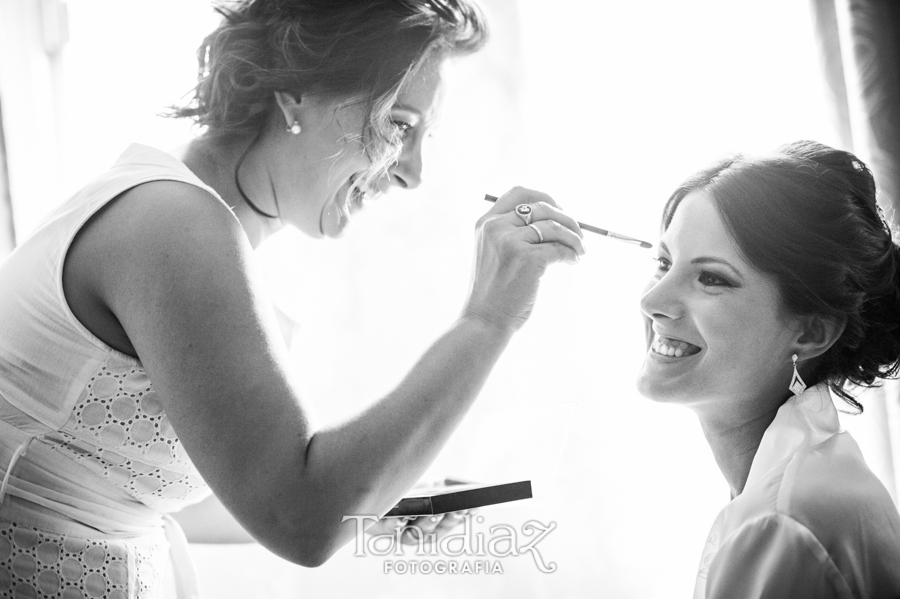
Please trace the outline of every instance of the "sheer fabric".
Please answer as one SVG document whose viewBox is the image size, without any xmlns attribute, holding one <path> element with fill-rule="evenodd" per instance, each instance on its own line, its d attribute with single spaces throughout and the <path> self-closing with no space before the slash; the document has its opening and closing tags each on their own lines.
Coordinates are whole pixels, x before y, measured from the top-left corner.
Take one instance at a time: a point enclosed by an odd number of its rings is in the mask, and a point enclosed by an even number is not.
<svg viewBox="0 0 900 599">
<path fill-rule="evenodd" d="M 175 158 L 152 148 L 133 144 L 112 168 L 59 208 L 0 267 L 0 390 L 0 586 L 0 596 L 30 597 L 36 592 L 53 597 L 161 597 L 163 575 L 172 564 L 180 597 L 197 595 L 183 535 L 167 514 L 209 496 L 209 489 L 183 449 L 140 362 L 107 346 L 85 329 L 69 310 L 62 289 L 62 269 L 67 249 L 83 224 L 98 210 L 129 188 L 154 180 L 178 180 L 205 189 L 227 210 L 225 203 Z"/>
</svg>

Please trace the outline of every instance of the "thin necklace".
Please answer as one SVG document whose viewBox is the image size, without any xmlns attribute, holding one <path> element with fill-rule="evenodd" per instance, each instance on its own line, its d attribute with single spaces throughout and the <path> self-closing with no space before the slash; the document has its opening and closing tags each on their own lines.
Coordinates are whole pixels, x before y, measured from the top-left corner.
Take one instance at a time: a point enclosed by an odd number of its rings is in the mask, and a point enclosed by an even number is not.
<svg viewBox="0 0 900 599">
<path fill-rule="evenodd" d="M 234 181 L 240 195 L 251 209 L 258 214 L 264 217 L 274 219 L 279 218 L 278 214 L 270 214 L 263 211 L 250 200 L 242 188 L 239 178 L 239 171 L 250 150 L 256 143 L 259 139 L 262 133 L 261 128 L 254 138 L 241 155 L 235 167 L 234 176 Z M 276 197 L 276 210 L 278 207 Z"/>
</svg>

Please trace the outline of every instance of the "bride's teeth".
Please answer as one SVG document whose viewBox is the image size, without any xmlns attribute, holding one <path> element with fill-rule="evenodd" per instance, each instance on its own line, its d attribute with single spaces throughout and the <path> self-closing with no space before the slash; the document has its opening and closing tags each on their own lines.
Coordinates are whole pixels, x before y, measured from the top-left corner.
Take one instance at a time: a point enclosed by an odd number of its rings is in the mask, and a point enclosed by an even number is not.
<svg viewBox="0 0 900 599">
<path fill-rule="evenodd" d="M 696 351 L 689 351 L 689 349 L 683 346 L 694 348 L 685 342 L 675 341 L 670 345 L 667 341 L 663 341 L 663 338 L 657 337 L 651 349 L 656 353 L 666 356 L 679 358 L 688 355 L 692 355 Z"/>
</svg>

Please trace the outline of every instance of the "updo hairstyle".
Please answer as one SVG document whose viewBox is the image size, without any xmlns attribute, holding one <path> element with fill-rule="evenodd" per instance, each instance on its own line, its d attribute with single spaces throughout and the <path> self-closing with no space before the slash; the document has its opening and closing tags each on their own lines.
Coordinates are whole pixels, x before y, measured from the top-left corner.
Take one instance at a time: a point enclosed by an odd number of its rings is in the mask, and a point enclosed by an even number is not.
<svg viewBox="0 0 900 599">
<path fill-rule="evenodd" d="M 833 392 L 862 413 L 862 406 L 844 388 L 846 382 L 869 387 L 878 379 L 896 376 L 900 367 L 900 249 L 894 241 L 891 228 L 876 201 L 874 179 L 869 169 L 853 154 L 810 141 L 799 141 L 779 148 L 775 153 L 762 157 L 731 156 L 691 176 L 670 197 L 664 209 L 662 227 L 667 229 L 681 200 L 694 189 L 708 192 L 730 233 L 749 263 L 776 280 L 785 308 L 793 315 L 820 315 L 847 320 L 845 330 L 831 348 L 819 358 L 811 375 L 804 375 L 810 385 L 826 380 Z"/>
<path fill-rule="evenodd" d="M 281 91 L 299 97 L 309 94 L 365 104 L 366 122 L 360 134 L 373 167 L 368 178 L 380 176 L 399 157 L 401 138 L 389 115 L 403 81 L 430 56 L 459 55 L 477 51 L 486 41 L 487 30 L 482 14 L 469 0 L 240 0 L 215 7 L 224 17 L 221 25 L 206 38 L 198 50 L 199 68 L 198 82 L 190 105 L 174 109 L 171 116 L 188 117 L 208 128 L 207 135 L 235 138 L 258 134 L 275 105 L 274 92 Z"/>
</svg>

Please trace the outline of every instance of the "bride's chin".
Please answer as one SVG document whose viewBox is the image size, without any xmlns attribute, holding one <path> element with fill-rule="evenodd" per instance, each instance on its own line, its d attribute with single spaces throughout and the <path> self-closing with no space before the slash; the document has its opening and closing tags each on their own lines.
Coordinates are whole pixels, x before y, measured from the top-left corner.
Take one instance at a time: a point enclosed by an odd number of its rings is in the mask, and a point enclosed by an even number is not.
<svg viewBox="0 0 900 599">
<path fill-rule="evenodd" d="M 642 369 L 637 378 L 636 387 L 637 392 L 642 396 L 653 401 L 663 403 L 675 403 L 679 401 L 680 394 L 679 389 L 675 388 L 670 384 L 664 384 L 658 377 L 654 377 L 647 372 L 646 365 Z"/>
<path fill-rule="evenodd" d="M 652 384 L 651 386 L 646 378 L 646 375 L 642 372 L 638 377 L 636 384 L 636 389 L 639 394 L 645 398 L 655 401 L 657 400 L 653 392 Z"/>
</svg>

